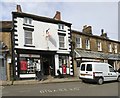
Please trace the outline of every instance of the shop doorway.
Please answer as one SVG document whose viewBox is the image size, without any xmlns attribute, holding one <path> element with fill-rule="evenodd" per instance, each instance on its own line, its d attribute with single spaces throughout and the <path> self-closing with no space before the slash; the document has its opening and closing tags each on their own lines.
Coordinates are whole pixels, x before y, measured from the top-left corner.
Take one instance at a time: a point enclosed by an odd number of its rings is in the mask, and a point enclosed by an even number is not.
<svg viewBox="0 0 120 98">
<path fill-rule="evenodd" d="M 54 76 L 55 72 L 54 74 L 55 71 L 54 70 L 55 66 L 54 68 L 55 64 L 54 63 L 54 55 L 42 55 L 42 68 L 44 75 L 49 75 Z"/>
</svg>

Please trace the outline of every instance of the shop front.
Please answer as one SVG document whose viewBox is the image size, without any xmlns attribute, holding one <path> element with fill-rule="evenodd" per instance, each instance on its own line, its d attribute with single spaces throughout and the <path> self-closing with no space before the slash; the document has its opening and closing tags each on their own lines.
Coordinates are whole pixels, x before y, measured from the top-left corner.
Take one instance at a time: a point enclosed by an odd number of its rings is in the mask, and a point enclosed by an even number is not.
<svg viewBox="0 0 120 98">
<path fill-rule="evenodd" d="M 54 69 L 55 71 L 54 57 L 55 53 L 54 55 L 55 52 L 35 51 L 28 50 L 30 51 L 22 50 L 17 50 L 17 59 L 15 56 L 15 58 L 17 62 L 14 63 L 18 65 L 16 66 L 15 66 L 14 70 L 18 71 L 15 73 L 18 77 L 18 79 L 24 79 L 31 78 L 35 78 L 36 76 L 35 71 L 36 73 L 36 65 L 38 62 L 39 60 L 40 62 L 41 70 L 44 75 L 50 75 L 54 76 L 55 75 L 54 71 L 55 73 Z"/>
</svg>

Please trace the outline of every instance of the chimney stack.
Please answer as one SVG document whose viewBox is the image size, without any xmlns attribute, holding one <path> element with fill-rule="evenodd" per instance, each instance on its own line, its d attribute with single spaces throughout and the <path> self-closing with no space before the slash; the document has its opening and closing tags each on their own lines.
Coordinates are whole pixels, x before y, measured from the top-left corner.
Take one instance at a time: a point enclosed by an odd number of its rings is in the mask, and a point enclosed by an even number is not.
<svg viewBox="0 0 120 98">
<path fill-rule="evenodd" d="M 17 5 L 17 9 L 16 7 L 17 12 L 23 13 L 22 12 L 22 10 L 20 5 Z"/>
<path fill-rule="evenodd" d="M 54 17 L 54 19 L 59 20 L 61 20 L 61 13 L 58 11 L 56 11 L 56 13 Z"/>
<path fill-rule="evenodd" d="M 107 35 L 107 33 L 104 33 L 104 29 L 101 29 L 101 37 L 108 38 Z"/>
<path fill-rule="evenodd" d="M 92 34 L 92 27 L 90 26 L 85 25 L 84 27 L 83 25 L 83 29 L 82 32 L 88 34 Z"/>
</svg>

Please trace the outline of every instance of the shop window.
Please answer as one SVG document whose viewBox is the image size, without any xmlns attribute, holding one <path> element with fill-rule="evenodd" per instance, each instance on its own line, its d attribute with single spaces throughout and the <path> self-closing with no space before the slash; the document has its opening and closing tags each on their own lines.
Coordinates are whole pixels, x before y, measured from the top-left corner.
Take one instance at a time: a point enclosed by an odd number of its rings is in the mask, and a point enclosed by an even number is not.
<svg viewBox="0 0 120 98">
<path fill-rule="evenodd" d="M 32 31 L 29 31 L 25 30 L 25 45 L 32 45 L 33 44 Z"/>
<path fill-rule="evenodd" d="M 82 48 L 82 41 L 80 37 L 77 37 L 76 40 L 76 48 Z"/>
<path fill-rule="evenodd" d="M 68 66 L 68 56 L 59 56 L 59 67 L 62 67 L 64 65 Z"/>
<path fill-rule="evenodd" d="M 36 65 L 35 67 L 36 62 L 40 59 L 30 58 L 26 57 L 22 57 L 21 59 L 20 57 L 20 73 L 22 74 L 26 74 L 35 73 Z"/>
</svg>

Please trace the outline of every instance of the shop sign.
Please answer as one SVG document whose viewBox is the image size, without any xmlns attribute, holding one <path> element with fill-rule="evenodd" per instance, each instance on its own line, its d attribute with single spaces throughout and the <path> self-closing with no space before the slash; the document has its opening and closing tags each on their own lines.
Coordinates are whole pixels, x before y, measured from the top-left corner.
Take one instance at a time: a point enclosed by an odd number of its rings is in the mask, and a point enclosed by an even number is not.
<svg viewBox="0 0 120 98">
<path fill-rule="evenodd" d="M 7 58 L 7 61 L 10 65 L 11 62 L 11 58 Z"/>
<path fill-rule="evenodd" d="M 30 57 L 34 58 L 35 57 L 40 58 L 40 55 L 28 54 L 20 54 L 20 57 Z"/>
<path fill-rule="evenodd" d="M 82 61 L 99 61 L 101 60 L 93 59 L 82 59 Z"/>
</svg>

